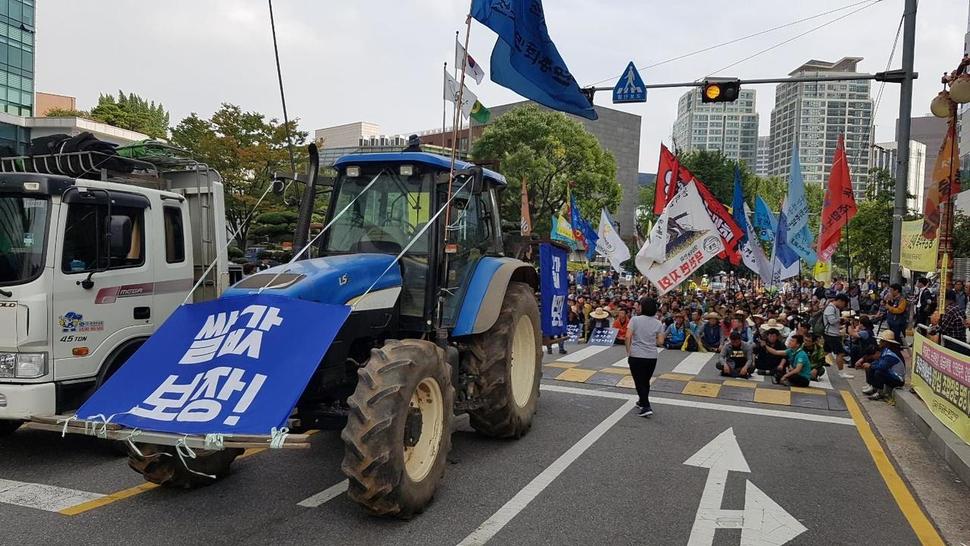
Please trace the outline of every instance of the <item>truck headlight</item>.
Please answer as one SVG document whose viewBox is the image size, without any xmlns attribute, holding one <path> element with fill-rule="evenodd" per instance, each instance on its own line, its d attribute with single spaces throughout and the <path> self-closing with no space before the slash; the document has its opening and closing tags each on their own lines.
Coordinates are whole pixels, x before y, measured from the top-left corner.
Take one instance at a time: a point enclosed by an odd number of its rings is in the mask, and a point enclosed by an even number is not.
<svg viewBox="0 0 970 546">
<path fill-rule="evenodd" d="M 0 378 L 15 378 L 32 379 L 41 377 L 47 374 L 47 353 L 0 353 Z"/>
</svg>

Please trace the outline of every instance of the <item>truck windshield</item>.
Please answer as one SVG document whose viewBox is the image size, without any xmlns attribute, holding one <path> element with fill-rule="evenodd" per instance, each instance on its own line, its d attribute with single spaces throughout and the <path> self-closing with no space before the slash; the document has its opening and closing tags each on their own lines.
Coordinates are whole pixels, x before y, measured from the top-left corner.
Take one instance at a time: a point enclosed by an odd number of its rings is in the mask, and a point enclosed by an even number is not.
<svg viewBox="0 0 970 546">
<path fill-rule="evenodd" d="M 433 213 L 431 209 L 432 175 L 401 176 L 389 170 L 378 173 L 369 173 L 353 178 L 342 176 L 337 182 L 337 195 L 331 214 L 337 214 L 353 201 L 351 207 L 330 227 L 324 250 L 328 252 L 370 252 L 398 254 L 426 224 Z M 409 250 L 409 254 L 429 252 L 427 231 Z M 360 193 L 376 176 L 379 177 L 364 195 Z"/>
<path fill-rule="evenodd" d="M 49 211 L 49 200 L 44 198 L 10 195 L 0 195 L 0 285 L 18 284 L 29 281 L 37 277 L 44 267 L 45 241 Z"/>
</svg>

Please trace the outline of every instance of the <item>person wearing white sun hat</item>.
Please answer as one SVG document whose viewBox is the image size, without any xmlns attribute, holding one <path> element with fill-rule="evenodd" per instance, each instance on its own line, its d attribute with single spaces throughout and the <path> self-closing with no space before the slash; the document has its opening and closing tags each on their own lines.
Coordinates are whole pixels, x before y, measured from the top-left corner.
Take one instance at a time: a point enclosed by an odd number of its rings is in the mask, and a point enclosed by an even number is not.
<svg viewBox="0 0 970 546">
<path fill-rule="evenodd" d="M 866 372 L 868 386 L 862 392 L 868 395 L 871 400 L 891 399 L 893 389 L 903 387 L 905 380 L 905 364 L 901 351 L 901 347 L 894 333 L 889 330 L 883 330 L 878 336 L 878 344 L 881 351 L 879 358 L 874 362 L 864 362 L 860 365 Z"/>
</svg>

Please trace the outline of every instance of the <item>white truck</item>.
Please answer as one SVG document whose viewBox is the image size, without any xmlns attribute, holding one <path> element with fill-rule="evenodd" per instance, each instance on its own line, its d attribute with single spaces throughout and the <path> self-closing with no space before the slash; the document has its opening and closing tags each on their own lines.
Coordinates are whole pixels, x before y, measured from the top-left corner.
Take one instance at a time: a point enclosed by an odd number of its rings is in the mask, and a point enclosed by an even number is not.
<svg viewBox="0 0 970 546">
<path fill-rule="evenodd" d="M 207 277 L 193 295 L 196 301 L 217 297 L 229 283 L 223 186 L 220 175 L 203 164 L 164 153 L 140 161 L 91 151 L 61 154 L 0 159 L 0 437 L 13 432 L 30 416 L 49 416 L 77 408 L 128 358 L 181 303 L 200 276 Z"/>
</svg>

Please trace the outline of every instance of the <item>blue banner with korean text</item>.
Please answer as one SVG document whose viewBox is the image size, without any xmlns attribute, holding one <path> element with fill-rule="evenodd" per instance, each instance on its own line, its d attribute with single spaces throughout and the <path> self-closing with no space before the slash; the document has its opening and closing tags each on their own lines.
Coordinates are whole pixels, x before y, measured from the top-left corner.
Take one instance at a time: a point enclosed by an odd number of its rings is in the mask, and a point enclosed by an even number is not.
<svg viewBox="0 0 970 546">
<path fill-rule="evenodd" d="M 348 306 L 321 304 L 273 295 L 249 295 L 180 306 L 157 331 L 77 412 L 77 417 L 86 421 L 110 418 L 110 422 L 137 429 L 182 434 L 269 434 L 272 428 L 282 426 L 351 311 Z"/>
<path fill-rule="evenodd" d="M 565 250 L 544 242 L 540 247 L 540 262 L 539 266 L 541 305 L 541 325 L 543 335 L 547 337 L 559 337 L 564 335 L 565 331 L 566 308 L 565 304 L 568 290 L 568 277 L 566 264 L 567 254 Z"/>
</svg>

